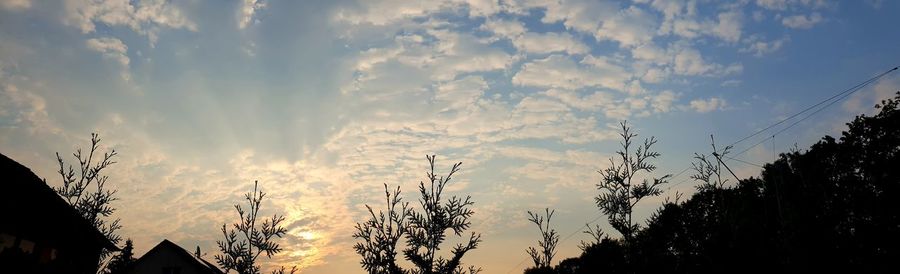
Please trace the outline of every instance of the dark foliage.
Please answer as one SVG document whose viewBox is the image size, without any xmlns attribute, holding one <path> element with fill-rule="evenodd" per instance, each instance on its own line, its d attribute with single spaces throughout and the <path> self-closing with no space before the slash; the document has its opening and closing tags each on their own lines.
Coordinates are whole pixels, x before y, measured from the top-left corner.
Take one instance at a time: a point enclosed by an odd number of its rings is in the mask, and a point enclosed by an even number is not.
<svg viewBox="0 0 900 274">
<path fill-rule="evenodd" d="M 481 270 L 473 266 L 466 268 L 462 266 L 462 258 L 467 252 L 476 249 L 481 240 L 480 234 L 471 233 L 467 240 L 451 249 L 449 258 L 440 257 L 441 245 L 448 239 L 448 230 L 460 237 L 471 225 L 470 219 L 474 212 L 470 208 L 473 203 L 470 197 L 461 198 L 453 196 L 446 200 L 442 196 L 443 192 L 462 163 L 455 163 L 446 177 L 435 175 L 435 156 L 427 156 L 431 170 L 426 175 L 430 183 L 420 182 L 419 191 L 421 196 L 419 200 L 420 210 L 408 209 L 408 204 L 401 201 L 399 188 L 392 193 L 385 184 L 387 212 L 381 211 L 377 214 L 367 205 L 371 218 L 363 223 L 358 223 L 354 237 L 363 241 L 355 245 L 356 252 L 362 256 L 361 264 L 370 273 L 457 274 L 465 273 L 476 274 Z M 397 244 L 401 237 L 405 238 L 406 247 L 402 251 L 405 259 L 414 266 L 410 269 L 403 269 L 396 264 Z"/>
<path fill-rule="evenodd" d="M 544 216 L 528 211 L 529 217 L 529 221 L 535 224 L 538 228 L 541 234 L 541 238 L 538 242 L 539 249 L 530 246 L 526 251 L 534 262 L 534 269 L 550 269 L 553 257 L 555 256 L 557 245 L 559 241 L 559 235 L 554 228 L 553 230 L 550 226 L 551 219 L 555 211 L 551 211 L 546 207 Z"/>
<path fill-rule="evenodd" d="M 760 178 L 743 179 L 731 186 L 726 186 L 717 169 L 720 164 L 701 159 L 695 178 L 705 183 L 691 198 L 683 202 L 666 202 L 650 219 L 646 228 L 636 231 L 630 245 L 615 239 L 605 238 L 598 243 L 586 246 L 581 256 L 564 260 L 551 273 L 762 273 L 777 272 L 812 273 L 816 272 L 895 273 L 900 263 L 900 213 L 896 210 L 900 195 L 900 114 L 898 110 L 899 92 L 894 99 L 883 101 L 876 116 L 857 116 L 838 140 L 827 135 L 808 150 L 783 153 L 774 163 L 766 164 Z"/>
<path fill-rule="evenodd" d="M 402 202 L 400 187 L 397 187 L 392 193 L 385 183 L 385 199 L 387 206 L 387 212 L 380 211 L 376 214 L 370 205 L 366 205 L 370 218 L 363 223 L 357 223 L 353 237 L 362 240 L 354 245 L 355 251 L 363 258 L 361 264 L 368 273 L 382 273 L 399 274 L 407 272 L 396 264 L 397 244 L 407 231 L 408 221 L 406 220 L 410 213 L 407 202 Z"/>
<path fill-rule="evenodd" d="M 255 274 L 260 273 L 260 268 L 257 262 L 258 257 L 263 254 L 269 258 L 282 251 L 281 247 L 275 242 L 275 238 L 281 238 L 287 231 L 281 224 L 284 220 L 284 216 L 274 215 L 269 219 L 264 219 L 258 224 L 258 214 L 262 201 L 266 194 L 258 189 L 258 182 L 254 182 L 254 190 L 244 195 L 249 205 L 249 212 L 238 204 L 234 206 L 239 215 L 240 221 L 233 224 L 233 228 L 229 230 L 226 224 L 222 225 L 221 229 L 224 239 L 216 242 L 222 254 L 213 256 L 218 264 L 227 271 L 233 270 L 240 274 Z M 272 273 L 283 273 L 287 270 L 283 268 Z M 293 269 L 289 272 L 293 273 L 297 269 Z"/>
<path fill-rule="evenodd" d="M 110 274 L 115 274 L 126 273 L 135 261 L 133 250 L 133 243 L 131 239 L 126 239 L 125 245 L 119 253 L 112 257 L 108 265 L 105 273 Z"/>
<path fill-rule="evenodd" d="M 626 123 L 622 121 L 620 135 L 622 139 L 621 145 L 622 149 L 616 152 L 618 158 L 609 158 L 610 166 L 603 170 L 599 171 L 603 178 L 596 186 L 601 192 L 595 199 L 597 205 L 603 213 L 607 215 L 611 226 L 622 234 L 626 242 L 630 242 L 634 235 L 641 227 L 632 220 L 633 207 L 644 198 L 661 194 L 659 186 L 666 183 L 670 175 L 665 175 L 659 178 L 645 179 L 638 183 L 635 176 L 641 173 L 652 173 L 657 167 L 650 161 L 658 157 L 659 153 L 651 150 L 652 146 L 658 141 L 653 137 L 644 140 L 643 144 L 636 144 L 634 140 L 637 136 Z"/>
<path fill-rule="evenodd" d="M 112 243 L 117 244 L 121 241 L 121 236 L 116 233 L 121 227 L 119 219 L 107 220 L 117 210 L 110 204 L 118 199 L 115 195 L 117 191 L 108 189 L 106 183 L 109 177 L 105 173 L 106 168 L 116 163 L 114 159 L 118 154 L 114 149 L 104 152 L 101 159 L 98 151 L 101 139 L 97 133 L 91 133 L 91 148 L 85 155 L 81 148 L 77 148 L 73 156 L 78 163 L 77 169 L 71 164 L 66 164 L 60 154 L 56 153 L 57 160 L 59 168 L 57 172 L 62 178 L 62 186 L 52 188 L 71 205 L 100 232 L 108 238 Z M 103 272 L 108 262 L 109 256 L 113 251 L 104 249 L 101 253 L 98 272 Z"/>
</svg>

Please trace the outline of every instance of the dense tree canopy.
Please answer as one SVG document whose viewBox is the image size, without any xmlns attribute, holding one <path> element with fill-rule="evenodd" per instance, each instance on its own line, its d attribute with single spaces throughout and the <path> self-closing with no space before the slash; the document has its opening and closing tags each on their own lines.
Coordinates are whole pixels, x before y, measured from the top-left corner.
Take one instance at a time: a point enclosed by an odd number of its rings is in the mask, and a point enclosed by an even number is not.
<svg viewBox="0 0 900 274">
<path fill-rule="evenodd" d="M 900 213 L 896 210 L 900 194 L 900 118 L 900 93 L 876 107 L 881 110 L 876 116 L 857 116 L 838 140 L 827 135 L 807 150 L 782 153 L 775 162 L 765 165 L 760 177 L 739 180 L 735 185 L 705 184 L 687 201 L 665 203 L 648 221 L 648 225 L 635 233 L 632 243 L 626 244 L 620 239 L 605 238 L 585 247 L 582 256 L 561 261 L 552 272 L 559 273 L 737 273 L 788 271 L 808 273 L 816 270 L 845 271 L 856 273 L 886 273 L 896 270 L 900 264 L 898 249 L 900 245 Z"/>
</svg>

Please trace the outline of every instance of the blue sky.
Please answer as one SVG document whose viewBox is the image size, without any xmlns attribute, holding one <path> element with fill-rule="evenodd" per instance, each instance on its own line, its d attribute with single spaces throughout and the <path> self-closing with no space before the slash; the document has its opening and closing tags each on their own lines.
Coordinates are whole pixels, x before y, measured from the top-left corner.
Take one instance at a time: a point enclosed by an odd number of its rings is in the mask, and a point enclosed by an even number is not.
<svg viewBox="0 0 900 274">
<path fill-rule="evenodd" d="M 236 219 L 231 205 L 258 180 L 271 197 L 264 210 L 288 215 L 289 228 L 284 251 L 266 264 L 299 265 L 308 273 L 363 273 L 352 250 L 352 225 L 364 219 L 364 203 L 378 203 L 383 183 L 401 186 L 412 202 L 415 184 L 424 179 L 426 154 L 437 154 L 442 169 L 462 160 L 463 170 L 449 191 L 475 199 L 473 230 L 484 233 L 484 244 L 465 260 L 491 273 L 519 272 L 526 247 L 535 243 L 538 231 L 527 224 L 525 210 L 557 209 L 556 228 L 565 236 L 601 214 L 593 202 L 598 174 L 617 147 L 616 124 L 627 119 L 642 137 L 657 136 L 660 156 L 656 177 L 688 168 L 693 152 L 709 152 L 709 134 L 725 145 L 895 66 L 900 62 L 900 37 L 893 28 L 900 6 L 896 1 L 763 0 L 753 1 L 546 1 L 528 0 L 366 1 L 55 1 L 1 0 L 0 5 L 0 152 L 25 164 L 55 185 L 54 154 L 88 144 L 91 132 L 101 133 L 107 146 L 120 151 L 119 163 L 112 167 L 110 183 L 119 188 L 118 216 L 122 218 L 124 236 L 134 238 L 139 255 L 166 237 L 189 249 L 199 245 L 212 256 L 221 223 Z M 827 110 L 737 157 L 758 165 L 771 160 L 776 152 L 807 146 L 825 134 L 837 134 L 854 115 L 872 112 L 872 105 L 900 89 L 900 75 L 891 74 Z M 689 180 L 638 206 L 638 215 L 645 217 L 674 192 L 693 192 Z M 574 256 L 583 235 L 578 234 L 561 243 L 558 258 Z M 759 167 L 731 161 L 739 176 L 757 176 Z M 736 146 L 737 152 L 759 139 Z M 602 217 L 598 223 L 613 233 Z M 681 183 L 690 173 L 673 180 Z"/>
</svg>

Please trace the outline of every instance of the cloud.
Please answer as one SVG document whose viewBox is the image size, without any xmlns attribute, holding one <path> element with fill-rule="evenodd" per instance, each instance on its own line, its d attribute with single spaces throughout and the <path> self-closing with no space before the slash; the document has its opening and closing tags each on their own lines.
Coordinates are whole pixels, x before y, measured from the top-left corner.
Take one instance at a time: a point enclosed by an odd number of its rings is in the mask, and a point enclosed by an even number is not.
<svg viewBox="0 0 900 274">
<path fill-rule="evenodd" d="M 86 40 L 86 46 L 90 49 L 102 53 L 104 57 L 115 60 L 122 66 L 127 68 L 130 62 L 130 60 L 127 55 L 127 46 L 119 39 L 107 37 L 101 38 L 94 38 Z"/>
<path fill-rule="evenodd" d="M 606 1 L 578 0 L 570 1 L 533 2 L 527 1 L 518 2 L 518 7 L 513 8 L 525 9 L 538 7 L 546 10 L 544 16 L 541 20 L 544 23 L 552 23 L 561 21 L 566 28 L 589 34 L 594 34 L 600 26 L 600 24 L 604 18 L 610 18 L 616 15 L 620 8 L 618 4 Z"/>
<path fill-rule="evenodd" d="M 756 0 L 756 5 L 765 9 L 779 11 L 785 11 L 791 8 L 798 7 L 805 7 L 818 9 L 828 7 L 831 5 L 827 0 Z"/>
<path fill-rule="evenodd" d="M 522 23 L 516 20 L 487 19 L 484 24 L 481 25 L 479 29 L 489 31 L 496 35 L 496 39 L 510 39 L 515 47 L 521 52 L 543 54 L 558 52 L 565 52 L 571 54 L 582 54 L 589 51 L 589 47 L 573 35 L 567 32 L 548 32 L 542 33 L 528 32 Z"/>
<path fill-rule="evenodd" d="M 425 61 L 423 65 L 428 65 L 434 68 L 432 78 L 439 80 L 447 80 L 452 79 L 457 75 L 461 73 L 480 72 L 504 69 L 512 62 L 512 56 L 500 49 L 492 47 L 480 39 L 473 35 L 441 30 L 436 30 L 429 33 L 433 35 L 438 39 L 438 43 L 433 46 L 428 54 L 432 56 L 430 60 Z"/>
<path fill-rule="evenodd" d="M 717 110 L 721 110 L 725 108 L 727 104 L 725 100 L 721 98 L 714 97 L 705 100 L 701 99 L 695 99 L 690 102 L 689 107 L 697 112 L 701 113 L 705 113 Z"/>
<path fill-rule="evenodd" d="M 104 58 L 114 60 L 121 66 L 123 79 L 128 80 L 130 79 L 129 67 L 130 59 L 127 55 L 127 51 L 128 47 L 119 39 L 107 37 L 100 38 L 93 38 L 86 41 L 87 48 L 101 53 Z"/>
<path fill-rule="evenodd" d="M 512 39 L 519 36 L 527 31 L 524 25 L 519 21 L 514 19 L 510 20 L 505 20 L 499 19 L 489 18 L 485 20 L 485 21 L 479 29 L 489 31 L 503 38 Z"/>
<path fill-rule="evenodd" d="M 498 13 L 505 8 L 501 4 L 501 0 L 456 0 L 461 1 L 466 3 L 470 17 L 487 17 Z"/>
<path fill-rule="evenodd" d="M 160 28 L 185 29 L 192 31 L 197 31 L 197 25 L 186 18 L 180 9 L 167 1 L 155 0 L 143 0 L 135 2 L 124 0 L 93 1 L 87 0 L 66 0 L 64 23 L 77 27 L 85 34 L 95 32 L 95 23 L 101 23 L 110 26 L 127 26 L 136 32 L 147 36 L 153 45 L 157 41 Z"/>
<path fill-rule="evenodd" d="M 730 43 L 738 42 L 742 34 L 743 24 L 743 13 L 737 8 L 726 8 L 726 10 L 710 18 L 701 18 L 697 11 L 696 2 L 656 0 L 652 2 L 651 7 L 664 14 L 664 19 L 658 30 L 658 35 L 665 35 L 672 34 L 691 39 L 695 39 L 703 35 L 714 37 Z"/>
<path fill-rule="evenodd" d="M 761 7 L 772 10 L 779 10 L 779 11 L 787 9 L 789 0 L 756 0 L 756 4 Z"/>
<path fill-rule="evenodd" d="M 752 36 L 743 42 L 747 45 L 739 50 L 741 52 L 753 53 L 754 56 L 759 57 L 775 52 L 782 48 L 786 43 L 790 41 L 790 36 L 785 36 L 779 39 L 768 41 L 763 40 L 760 36 Z"/>
<path fill-rule="evenodd" d="M 718 23 L 713 27 L 712 32 L 715 36 L 729 42 L 738 42 L 741 36 L 742 21 L 743 15 L 739 12 L 732 11 L 718 14 Z"/>
<path fill-rule="evenodd" d="M 546 95 L 552 98 L 559 100 L 567 105 L 580 110 L 591 111 L 595 111 L 599 110 L 605 106 L 611 105 L 615 103 L 614 96 L 608 92 L 596 91 L 580 97 L 576 92 L 568 90 L 550 89 L 545 92 Z"/>
<path fill-rule="evenodd" d="M 266 3 L 260 0 L 243 0 L 239 10 L 239 15 L 238 28 L 243 29 L 247 27 L 251 22 L 255 13 L 262 9 L 266 7 Z"/>
<path fill-rule="evenodd" d="M 741 64 L 737 63 L 726 66 L 705 61 L 699 51 L 691 48 L 682 48 L 675 56 L 673 69 L 674 73 L 681 75 L 694 76 L 718 76 L 741 73 L 743 71 L 743 67 Z"/>
<path fill-rule="evenodd" d="M 603 87 L 616 90 L 624 90 L 626 81 L 632 76 L 621 67 L 611 63 L 604 57 L 594 57 L 589 55 L 582 59 L 580 64 L 563 55 L 552 55 L 543 59 L 535 60 L 525 64 L 512 78 L 512 83 L 518 85 L 551 88 L 576 89 L 586 87 Z"/>
<path fill-rule="evenodd" d="M 335 20 L 358 25 L 360 24 L 387 25 L 403 19 L 419 17 L 424 16 L 434 11 L 441 9 L 442 5 L 441 1 L 406 1 L 398 0 L 396 1 L 361 1 L 360 7 L 356 8 L 346 8 L 338 11 L 335 16 Z"/>
<path fill-rule="evenodd" d="M 741 85 L 742 84 L 742 80 L 731 79 L 729 80 L 723 81 L 720 85 L 720 86 L 725 87 L 737 87 Z"/>
<path fill-rule="evenodd" d="M 501 70 L 507 68 L 512 62 L 512 56 L 500 49 L 491 47 L 487 42 L 472 35 L 445 30 L 433 29 L 427 31 L 428 39 L 419 34 L 398 35 L 390 45 L 367 49 L 363 51 L 350 62 L 353 73 L 352 81 L 345 83 L 344 92 L 353 91 L 362 91 L 366 93 L 381 92 L 385 94 L 397 94 L 421 89 L 432 81 L 447 81 L 455 79 L 460 74 Z"/>
<path fill-rule="evenodd" d="M 631 47 L 643 44 L 651 40 L 656 32 L 658 23 L 653 15 L 635 6 L 632 6 L 621 11 L 614 17 L 603 22 L 601 26 L 594 34 L 598 41 L 609 40 L 618 42 L 623 47 Z"/>
<path fill-rule="evenodd" d="M 544 54 L 558 52 L 565 52 L 569 54 L 583 54 L 589 52 L 589 47 L 570 34 L 568 33 L 537 33 L 529 32 L 520 36 L 513 41 L 514 45 L 521 51 L 531 53 Z"/>
<path fill-rule="evenodd" d="M 23 128 L 32 134 L 57 134 L 62 130 L 51 119 L 47 111 L 47 104 L 44 98 L 31 92 L 20 90 L 16 85 L 10 84 L 3 84 L 0 88 L 0 120 L 0 130 L 6 130 L 18 128 Z"/>
<path fill-rule="evenodd" d="M 633 58 L 640 60 L 648 60 L 661 65 L 669 63 L 672 59 L 666 51 L 666 50 L 660 48 L 652 43 L 648 43 L 631 49 L 631 54 Z"/>
<path fill-rule="evenodd" d="M 30 0 L 3 0 L 1 1 L 0 2 L 0 7 L 1 7 L 8 10 L 15 11 L 20 11 L 25 10 L 30 8 L 32 4 Z"/>
<path fill-rule="evenodd" d="M 488 87 L 487 82 L 480 76 L 468 76 L 462 79 L 453 81 L 440 85 L 435 93 L 435 99 L 439 101 L 447 102 L 448 106 L 443 110 L 462 109 L 470 107 L 475 107 L 477 100 L 481 98 L 484 92 Z"/>
<path fill-rule="evenodd" d="M 426 17 L 430 15 L 444 12 L 458 14 L 465 9 L 467 17 L 490 17 L 502 11 L 510 11 L 507 3 L 496 0 L 445 0 L 423 1 L 391 0 L 369 1 L 362 0 L 352 6 L 345 7 L 339 10 L 334 17 L 335 20 L 349 23 L 355 25 L 368 24 L 382 26 L 393 24 L 406 20 Z"/>
<path fill-rule="evenodd" d="M 642 77 L 641 75 L 641 80 L 648 83 L 659 83 L 666 79 L 666 78 L 670 74 L 668 70 L 659 68 L 651 68 L 646 71 Z"/>
<path fill-rule="evenodd" d="M 645 116 L 655 113 L 665 113 L 674 110 L 673 106 L 679 95 L 669 90 L 660 92 L 656 94 L 645 94 L 637 96 L 633 95 L 623 98 L 619 98 L 614 94 L 601 91 L 590 92 L 583 95 L 569 90 L 551 89 L 543 93 L 549 97 L 556 99 L 570 107 L 583 111 L 599 112 L 609 118 L 618 119 L 624 119 L 633 116 Z"/>
<path fill-rule="evenodd" d="M 656 113 L 663 113 L 671 111 L 674 103 L 677 99 L 679 95 L 674 92 L 669 90 L 666 90 L 661 92 L 657 95 L 652 98 L 651 104 L 653 108 Z"/>
<path fill-rule="evenodd" d="M 782 24 L 787 27 L 791 28 L 800 29 L 808 29 L 823 21 L 823 18 L 820 13 L 814 12 L 808 16 L 804 15 L 796 15 L 784 17 L 782 20 Z"/>
<path fill-rule="evenodd" d="M 872 113 L 876 110 L 872 107 L 876 104 L 880 104 L 881 100 L 892 98 L 896 92 L 900 91 L 900 77 L 895 76 L 891 77 L 886 77 L 881 79 L 873 85 L 868 86 L 865 90 L 855 93 L 842 104 L 842 108 L 849 113 L 855 114 L 868 113 Z M 843 120 L 839 125 L 843 126 Z"/>
</svg>

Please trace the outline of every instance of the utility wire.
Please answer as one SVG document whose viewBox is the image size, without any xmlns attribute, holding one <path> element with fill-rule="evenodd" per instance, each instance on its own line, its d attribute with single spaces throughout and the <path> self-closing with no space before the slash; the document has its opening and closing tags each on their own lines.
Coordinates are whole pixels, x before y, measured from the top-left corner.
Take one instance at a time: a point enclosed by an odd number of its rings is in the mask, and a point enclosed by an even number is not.
<svg viewBox="0 0 900 274">
<path fill-rule="evenodd" d="M 736 156 L 742 154 L 756 146 L 795 126 L 801 122 L 820 112 L 826 108 L 856 92 L 868 85 L 893 71 L 898 70 L 899 67 L 895 67 L 852 87 L 842 91 L 801 111 L 779 121 L 738 140 L 728 146 L 733 146 L 760 134 L 802 114 L 828 102 L 826 105 L 805 116 L 799 120 L 784 128 L 776 132 L 770 136 L 738 153 L 734 154 Z M 762 168 L 764 166 L 729 156 L 721 155 L 715 155 L 746 164 Z M 667 187 L 665 192 L 676 186 L 688 181 L 693 178 L 686 178 L 678 182 Z M 570 238 L 581 231 L 577 229 L 565 237 L 558 243 L 563 243 Z M 511 273 L 518 267 L 524 263 L 528 258 L 526 257 L 510 269 L 505 273 Z M 690 169 L 692 167 L 686 167 L 675 175 L 670 178 L 670 180 L 675 179 Z M 585 225 L 589 225 L 594 223 L 604 216 L 602 213 Z"/>
<path fill-rule="evenodd" d="M 761 144 L 773 138 L 777 135 L 791 128 L 804 121 L 834 104 L 848 97 L 861 89 L 891 72 L 896 71 L 899 67 L 894 67 L 894 68 L 884 72 L 857 85 L 852 88 L 845 90 L 795 114 L 778 122 L 739 140 L 731 145 L 736 144 L 755 136 L 764 131 L 772 128 L 790 119 L 794 118 L 827 102 L 828 103 L 803 117 L 788 126 L 777 131 L 770 136 L 765 138 L 754 144 L 735 154 L 735 156 L 740 155 Z"/>
<path fill-rule="evenodd" d="M 887 71 L 869 79 L 852 87 L 842 91 L 801 111 L 779 121 L 738 140 L 728 146 L 733 146 L 757 135 L 768 130 L 800 115 L 816 107 L 842 95 L 849 92 L 860 89 L 865 86 L 889 73 L 893 71 L 898 69 L 898 67 L 894 67 L 894 68 Z"/>
</svg>

